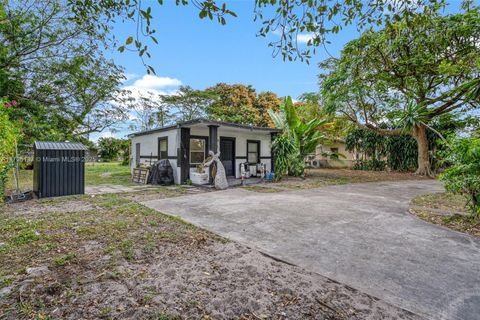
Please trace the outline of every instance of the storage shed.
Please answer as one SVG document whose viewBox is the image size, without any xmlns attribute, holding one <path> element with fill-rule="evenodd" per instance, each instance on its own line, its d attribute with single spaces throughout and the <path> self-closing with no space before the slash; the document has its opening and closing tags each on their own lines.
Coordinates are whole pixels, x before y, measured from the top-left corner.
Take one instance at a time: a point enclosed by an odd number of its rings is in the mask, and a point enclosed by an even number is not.
<svg viewBox="0 0 480 320">
<path fill-rule="evenodd" d="M 85 154 L 86 148 L 82 143 L 59 142 L 44 142 L 38 141 L 34 143 L 34 167 L 33 192 L 40 198 L 62 196 L 80 194 L 84 194 L 85 186 Z"/>
</svg>

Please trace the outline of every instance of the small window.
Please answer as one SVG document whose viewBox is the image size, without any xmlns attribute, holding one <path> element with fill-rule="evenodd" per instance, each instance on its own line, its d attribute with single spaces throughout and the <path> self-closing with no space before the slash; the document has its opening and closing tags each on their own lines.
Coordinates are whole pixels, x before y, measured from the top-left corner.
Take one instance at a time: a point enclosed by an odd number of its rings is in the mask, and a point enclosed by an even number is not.
<svg viewBox="0 0 480 320">
<path fill-rule="evenodd" d="M 339 148 L 330 148 L 331 152 L 331 159 L 337 159 L 338 161 L 339 157 Z"/>
<path fill-rule="evenodd" d="M 248 141 L 247 144 L 247 159 L 248 163 L 252 164 L 256 164 L 259 163 L 260 151 L 260 142 L 258 141 Z"/>
<path fill-rule="evenodd" d="M 159 138 L 158 147 L 158 159 L 168 159 L 168 138 L 166 137 L 162 137 L 164 138 Z"/>
<path fill-rule="evenodd" d="M 195 138 L 191 138 L 190 141 L 190 164 L 197 165 L 197 164 L 201 164 L 205 160 L 206 140 L 204 139 Z"/>
</svg>

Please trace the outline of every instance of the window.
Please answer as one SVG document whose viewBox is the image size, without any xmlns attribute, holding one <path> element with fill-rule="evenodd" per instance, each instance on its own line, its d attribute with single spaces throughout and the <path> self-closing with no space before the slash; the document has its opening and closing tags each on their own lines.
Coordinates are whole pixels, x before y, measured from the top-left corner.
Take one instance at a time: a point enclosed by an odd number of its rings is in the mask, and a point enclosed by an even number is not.
<svg viewBox="0 0 480 320">
<path fill-rule="evenodd" d="M 136 143 L 135 148 L 135 165 L 137 168 L 140 164 L 140 159 L 141 161 L 140 155 L 141 145 L 140 143 Z"/>
<path fill-rule="evenodd" d="M 190 164 L 191 164 L 195 165 L 200 164 L 205 160 L 206 152 L 206 139 L 204 138 L 191 138 L 190 141 Z"/>
<path fill-rule="evenodd" d="M 163 137 L 158 139 L 158 159 L 168 159 L 168 137 Z"/>
<path fill-rule="evenodd" d="M 260 153 L 260 141 L 247 141 L 247 159 L 248 163 L 252 164 L 256 164 L 259 163 Z"/>
<path fill-rule="evenodd" d="M 331 152 L 331 159 L 335 159 L 338 160 L 339 158 L 339 148 L 330 148 Z"/>
</svg>

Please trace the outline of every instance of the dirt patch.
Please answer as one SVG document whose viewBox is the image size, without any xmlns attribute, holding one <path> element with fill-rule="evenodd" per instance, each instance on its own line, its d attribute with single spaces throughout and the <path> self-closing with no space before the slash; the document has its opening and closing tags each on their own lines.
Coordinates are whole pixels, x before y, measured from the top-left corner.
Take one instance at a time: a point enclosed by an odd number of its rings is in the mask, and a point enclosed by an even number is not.
<svg viewBox="0 0 480 320">
<path fill-rule="evenodd" d="M 476 221 L 464 215 L 455 214 L 445 215 L 444 213 L 440 214 L 432 210 L 428 209 L 411 208 L 409 211 L 414 215 L 425 221 L 435 224 L 443 226 L 457 231 L 475 236 L 480 237 L 480 221 Z"/>
<path fill-rule="evenodd" d="M 65 201 L 59 202 L 46 200 L 40 200 L 36 199 L 9 205 L 6 205 L 0 208 L 3 213 L 9 215 L 30 218 L 34 218 L 49 212 L 54 213 L 58 213 L 79 212 L 92 210 L 97 209 L 95 205 L 86 201 L 76 200 Z"/>
<path fill-rule="evenodd" d="M 22 211 L 26 216 L 21 216 L 13 210 L 0 216 L 0 319 L 58 318 L 81 319 L 115 318 L 120 319 L 223 319 L 230 318 L 255 319 L 418 319 L 415 315 L 314 273 L 272 259 L 254 250 L 227 240 L 195 227 L 176 218 L 160 214 L 130 200 L 139 194 L 135 193 L 55 199 L 49 202 L 50 208 L 43 214 Z M 73 212 L 52 211 L 52 207 L 77 209 L 80 204 L 90 206 L 95 209 Z M 153 196 L 172 196 L 173 189 L 162 189 Z M 33 212 L 39 207 L 31 206 Z"/>
<path fill-rule="evenodd" d="M 443 193 L 437 193 L 419 196 L 412 200 L 412 206 L 409 211 L 414 215 L 425 221 L 475 236 L 480 236 L 480 221 L 471 218 L 466 211 L 466 198 L 463 196 L 445 192 Z"/>
<path fill-rule="evenodd" d="M 68 318 L 167 319 L 198 319 L 202 318 L 221 319 L 233 318 L 256 319 L 418 319 L 414 315 L 323 277 L 271 259 L 255 251 L 234 243 L 223 243 L 207 239 L 188 246 L 166 245 L 152 253 L 136 252 L 134 261 L 119 259 L 113 265 L 111 255 L 66 266 L 44 276 L 34 278 L 27 276 L 19 279 L 8 301 L 13 305 L 21 303 L 21 308 L 5 314 L 7 319 L 14 319 L 23 315 L 48 315 L 55 318 Z"/>
</svg>

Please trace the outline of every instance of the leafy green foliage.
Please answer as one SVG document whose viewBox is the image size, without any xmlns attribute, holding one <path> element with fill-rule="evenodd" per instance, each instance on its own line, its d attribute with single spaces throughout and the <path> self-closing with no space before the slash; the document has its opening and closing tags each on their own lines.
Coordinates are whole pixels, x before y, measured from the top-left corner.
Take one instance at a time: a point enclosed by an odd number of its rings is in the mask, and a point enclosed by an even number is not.
<svg viewBox="0 0 480 320">
<path fill-rule="evenodd" d="M 297 59 L 308 62 L 315 52 L 315 48 L 330 43 L 327 37 L 332 34 L 337 34 L 346 26 L 354 24 L 359 31 L 400 20 L 401 16 L 410 16 L 418 12 L 427 12 L 431 10 L 439 10 L 445 6 L 445 0 L 417 0 L 413 1 L 395 0 L 368 0 L 364 1 L 340 0 L 336 1 L 324 0 L 295 0 L 291 1 L 279 0 L 255 0 L 254 20 L 260 22 L 261 26 L 257 35 L 261 37 L 271 37 L 272 32 L 276 37 L 267 45 L 272 48 L 274 57 L 281 53 L 284 60 L 292 61 Z M 72 21 L 80 24 L 86 20 L 93 24 L 98 25 L 99 30 L 108 31 L 108 27 L 118 22 L 132 22 L 136 24 L 135 32 L 123 39 L 115 42 L 120 52 L 127 50 L 138 52 L 143 61 L 144 57 L 151 57 L 148 46 L 150 43 L 157 44 L 158 40 L 155 36 L 156 30 L 153 25 L 155 9 L 150 3 L 139 0 L 96 1 L 80 0 L 71 0 L 67 1 L 74 15 Z M 177 6 L 192 6 L 198 10 L 198 15 L 200 19 L 216 20 L 220 25 L 226 25 L 228 17 L 233 18 L 237 16 L 227 5 L 216 0 L 175 0 Z M 299 40 L 299 35 L 306 35 L 310 38 L 304 47 Z M 155 72 L 152 66 L 146 64 L 148 73 Z M 157 0 L 158 6 L 163 5 L 164 0 Z"/>
<path fill-rule="evenodd" d="M 281 102 L 275 93 L 271 92 L 264 92 L 257 94 L 255 89 L 251 86 L 247 86 L 240 84 L 235 84 L 231 85 L 223 83 L 220 83 L 207 89 L 206 92 L 210 93 L 214 98 L 205 110 L 210 119 L 219 120 L 227 122 L 246 124 L 257 126 L 266 126 L 273 127 L 274 125 L 268 113 L 268 110 L 277 111 Z"/>
<path fill-rule="evenodd" d="M 3 99 L 0 99 L 0 204 L 3 202 L 6 184 L 8 179 L 8 174 L 13 165 L 13 159 L 15 155 L 15 142 L 20 138 L 18 127 L 10 119 L 8 113 L 13 106 L 12 102 L 8 102 Z"/>
<path fill-rule="evenodd" d="M 328 121 L 324 119 L 313 119 L 307 122 L 302 121 L 298 114 L 296 109 L 292 101 L 291 97 L 287 97 L 284 102 L 280 107 L 280 112 L 268 111 L 277 127 L 283 129 L 283 133 L 275 139 L 272 146 L 274 150 L 276 160 L 275 164 L 277 177 L 280 177 L 284 175 L 303 176 L 305 167 L 305 157 L 314 151 L 316 147 L 324 136 L 318 129 Z"/>
<path fill-rule="evenodd" d="M 385 170 L 386 163 L 384 160 L 372 159 L 363 159 L 359 160 L 356 160 L 353 165 L 352 168 L 354 170 L 358 170 L 377 171 L 381 171 Z"/>
<path fill-rule="evenodd" d="M 445 160 L 453 164 L 441 174 L 440 179 L 444 181 L 446 189 L 451 192 L 464 195 L 468 197 L 468 205 L 471 215 L 476 219 L 480 218 L 480 137 L 471 137 L 469 138 L 454 138 L 450 139 L 450 143 L 451 149 L 447 149 L 445 153 Z"/>
<path fill-rule="evenodd" d="M 345 46 L 339 59 L 329 59 L 320 64 L 321 68 L 329 71 L 320 75 L 321 89 L 327 109 L 340 114 L 359 126 L 389 136 L 411 135 L 417 141 L 418 157 L 417 174 L 432 175 L 429 159 L 428 139 L 426 131 L 432 131 L 432 122 L 440 116 L 456 111 L 467 112 L 480 106 L 476 89 L 480 67 L 480 48 L 477 43 L 480 38 L 480 8 L 470 5 L 464 8 L 463 13 L 444 15 L 437 11 L 427 7 L 423 13 L 412 11 L 410 15 L 402 16 L 387 24 L 382 30 L 376 31 L 371 30 L 362 34 L 360 38 L 350 42 Z M 392 128 L 383 128 L 379 125 L 386 120 L 392 124 Z"/>
<path fill-rule="evenodd" d="M 36 140 L 47 140 L 51 141 L 88 139 L 89 133 L 98 132 L 114 125 L 125 118 L 124 110 L 121 105 L 113 103 L 119 92 L 119 87 L 124 79 L 123 70 L 103 56 L 100 47 L 108 45 L 106 37 L 110 27 L 103 30 L 97 26 L 92 12 L 85 15 L 83 20 L 73 21 L 77 18 L 65 1 L 21 0 L 0 4 L 0 95 L 19 102 L 19 106 L 11 112 L 10 118 L 20 125 L 24 134 L 21 142 L 26 144 Z"/>
<path fill-rule="evenodd" d="M 176 95 L 164 95 L 160 96 L 161 104 L 174 113 L 174 117 L 179 121 L 187 121 L 206 116 L 205 115 L 205 111 L 208 107 L 214 101 L 215 95 L 207 90 L 197 90 L 187 86 L 181 86 L 178 90 Z"/>
<path fill-rule="evenodd" d="M 122 157 L 122 163 L 128 164 L 129 152 L 129 139 L 124 140 L 111 137 L 103 137 L 98 140 L 98 150 L 101 157 L 103 161 L 115 161 Z"/>
</svg>

